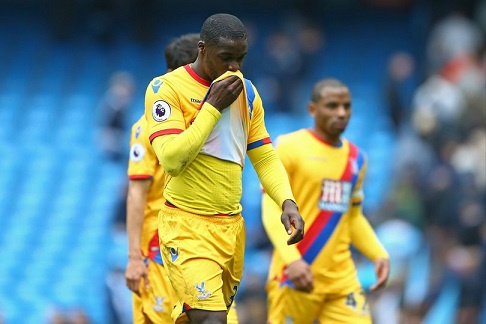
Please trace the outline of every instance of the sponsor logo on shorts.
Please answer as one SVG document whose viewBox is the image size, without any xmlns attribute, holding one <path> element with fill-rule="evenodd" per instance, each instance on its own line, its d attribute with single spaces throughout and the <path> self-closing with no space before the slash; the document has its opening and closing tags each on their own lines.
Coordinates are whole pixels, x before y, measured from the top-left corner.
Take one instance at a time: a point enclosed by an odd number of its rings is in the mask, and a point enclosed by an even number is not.
<svg viewBox="0 0 486 324">
<path fill-rule="evenodd" d="M 203 300 L 207 299 L 211 296 L 211 292 L 206 290 L 205 287 L 205 282 L 203 282 L 199 285 L 200 284 L 196 283 L 195 286 L 198 291 L 197 299 L 199 300 Z"/>
</svg>

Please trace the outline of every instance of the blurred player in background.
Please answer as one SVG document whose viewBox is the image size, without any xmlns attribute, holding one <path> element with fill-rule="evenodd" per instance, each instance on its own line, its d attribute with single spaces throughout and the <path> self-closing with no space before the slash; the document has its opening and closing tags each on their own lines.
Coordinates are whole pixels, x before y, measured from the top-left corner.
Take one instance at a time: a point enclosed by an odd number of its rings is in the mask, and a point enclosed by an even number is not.
<svg viewBox="0 0 486 324">
<path fill-rule="evenodd" d="M 177 301 L 177 297 L 167 277 L 160 254 L 158 234 L 158 213 L 164 201 L 163 192 L 168 176 L 160 165 L 149 142 L 145 117 L 143 116 L 132 126 L 130 155 L 128 167 L 129 186 L 127 200 L 127 230 L 129 246 L 129 258 L 125 274 L 127 287 L 133 292 L 133 318 L 135 324 L 144 323 L 172 323 L 171 313 Z M 197 44 L 199 40 L 199 34 L 187 34 L 173 40 L 165 49 L 165 56 L 168 72 L 181 66 L 195 61 L 197 54 Z"/>
<path fill-rule="evenodd" d="M 164 170 L 171 176 L 164 190 L 165 204 L 162 208 L 159 219 L 159 234 L 161 245 L 161 253 L 171 282 L 178 296 L 180 303 L 173 313 L 178 323 L 185 320 L 186 315 L 192 323 L 227 323 L 227 311 L 232 305 L 242 276 L 245 241 L 245 226 L 241 215 L 242 171 L 247 153 L 264 187 L 280 208 L 280 214 L 276 216 L 284 225 L 289 245 L 298 242 L 303 238 L 304 225 L 294 200 L 285 170 L 274 151 L 264 124 L 262 100 L 249 80 L 244 79 L 239 70 L 247 52 L 247 36 L 245 27 L 237 17 L 226 14 L 217 14 L 207 18 L 201 29 L 197 61 L 155 79 L 147 86 L 145 101 L 146 118 L 153 148 Z"/>
<path fill-rule="evenodd" d="M 301 130 L 278 137 L 276 151 L 287 171 L 293 191 L 307 226 L 306 237 L 296 245 L 287 246 L 285 236 L 279 231 L 277 218 L 280 208 L 264 193 L 262 205 L 264 227 L 275 249 L 269 273 L 268 290 L 268 323 L 275 324 L 291 323 L 310 324 L 316 320 L 320 323 L 371 323 L 365 295 L 359 282 L 350 249 L 351 242 L 368 258 L 374 262 L 377 280 L 371 290 L 385 286 L 389 272 L 389 258 L 362 212 L 361 205 L 363 198 L 362 187 L 367 164 L 364 152 L 352 143 L 341 137 L 351 116 L 351 96 L 348 87 L 336 79 L 325 79 L 315 83 L 308 109 L 314 120 L 314 128 Z"/>
</svg>

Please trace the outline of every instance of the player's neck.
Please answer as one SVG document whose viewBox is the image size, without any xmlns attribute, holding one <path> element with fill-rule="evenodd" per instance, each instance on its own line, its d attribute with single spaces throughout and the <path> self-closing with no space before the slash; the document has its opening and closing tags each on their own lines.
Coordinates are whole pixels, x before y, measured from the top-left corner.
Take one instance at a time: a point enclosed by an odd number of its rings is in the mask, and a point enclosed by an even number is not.
<svg viewBox="0 0 486 324">
<path fill-rule="evenodd" d="M 320 129 L 313 128 L 312 130 L 315 135 L 322 141 L 329 145 L 334 146 L 340 146 L 341 144 L 341 139 L 340 135 L 336 136 L 331 135 L 319 130 Z"/>
<path fill-rule="evenodd" d="M 190 66 L 195 73 L 201 78 L 209 82 L 213 81 L 211 80 L 210 80 L 209 76 L 208 76 L 204 73 L 201 65 L 197 58 L 196 61 L 194 63 L 190 64 Z"/>
</svg>

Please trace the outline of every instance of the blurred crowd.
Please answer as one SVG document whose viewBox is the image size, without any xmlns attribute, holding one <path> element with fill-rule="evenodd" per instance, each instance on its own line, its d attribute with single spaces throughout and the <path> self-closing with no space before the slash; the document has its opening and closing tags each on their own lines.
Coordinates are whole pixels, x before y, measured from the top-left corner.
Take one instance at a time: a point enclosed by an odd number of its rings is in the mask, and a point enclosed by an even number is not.
<svg viewBox="0 0 486 324">
<path fill-rule="evenodd" d="M 433 323 L 433 319 L 448 323 L 484 323 L 486 314 L 486 257 L 486 90 L 486 55 L 485 30 L 486 3 L 482 2 L 472 11 L 453 11 L 443 16 L 433 24 L 427 40 L 425 52 L 426 62 L 424 80 L 410 92 L 406 84 L 416 66 L 416 61 L 406 53 L 397 53 L 391 58 L 389 66 L 389 80 L 386 93 L 388 106 L 397 132 L 396 162 L 392 188 L 381 209 L 372 216 L 385 245 L 389 246 L 392 262 L 392 277 L 388 288 L 379 296 L 374 296 L 374 310 L 378 323 L 390 323 L 391 318 L 407 323 Z"/>
</svg>

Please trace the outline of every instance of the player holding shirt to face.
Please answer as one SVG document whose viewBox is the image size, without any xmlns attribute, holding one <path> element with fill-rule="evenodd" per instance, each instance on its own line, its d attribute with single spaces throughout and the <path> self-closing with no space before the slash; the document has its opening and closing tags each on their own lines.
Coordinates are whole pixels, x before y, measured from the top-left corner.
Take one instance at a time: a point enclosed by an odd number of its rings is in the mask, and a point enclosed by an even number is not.
<svg viewBox="0 0 486 324">
<path fill-rule="evenodd" d="M 372 290 L 385 286 L 389 272 L 389 258 L 362 212 L 361 205 L 363 198 L 362 187 L 366 169 L 366 158 L 362 150 L 341 136 L 351 116 L 351 96 L 348 87 L 336 79 L 326 79 L 315 83 L 308 109 L 314 120 L 314 128 L 304 129 L 278 137 L 276 151 L 287 171 L 292 188 L 307 226 L 306 237 L 296 245 L 288 246 L 283 235 L 277 229 L 275 219 L 279 211 L 278 206 L 264 193 L 262 206 L 264 227 L 275 249 L 273 255 L 267 286 L 268 296 L 268 323 L 273 324 L 293 323 L 310 324 L 316 320 L 320 323 L 371 323 L 365 295 L 358 280 L 350 249 L 350 242 L 375 264 L 377 280 Z"/>
<path fill-rule="evenodd" d="M 130 157 L 128 167 L 129 186 L 127 200 L 127 230 L 129 245 L 129 259 L 125 275 L 127 287 L 133 292 L 133 323 L 138 324 L 161 323 L 172 323 L 171 314 L 174 306 L 177 302 L 177 297 L 167 277 L 160 253 L 158 234 L 158 213 L 164 203 L 163 192 L 168 176 L 159 164 L 148 138 L 148 131 L 145 116 L 143 115 L 132 127 Z M 168 72 L 181 66 L 195 61 L 197 54 L 197 44 L 199 40 L 199 34 L 194 33 L 184 35 L 171 41 L 165 49 L 165 56 Z"/>
<path fill-rule="evenodd" d="M 192 323 L 227 323 L 226 315 L 233 302 L 242 276 L 245 239 L 244 221 L 241 214 L 242 172 L 247 153 L 265 189 L 279 207 L 280 213 L 276 216 L 285 225 L 278 228 L 287 235 L 288 244 L 293 244 L 303 239 L 304 225 L 293 197 L 285 170 L 274 151 L 264 124 L 262 101 L 256 89 L 239 71 L 247 51 L 247 37 L 245 27 L 237 17 L 226 14 L 217 14 L 207 18 L 201 29 L 198 56 L 195 62 L 153 80 L 147 88 L 145 100 L 145 114 L 153 148 L 164 170 L 171 176 L 164 190 L 165 205 L 161 209 L 159 220 L 159 233 L 162 255 L 172 285 L 176 291 L 180 304 L 172 313 L 177 323 L 188 320 Z"/>
</svg>

